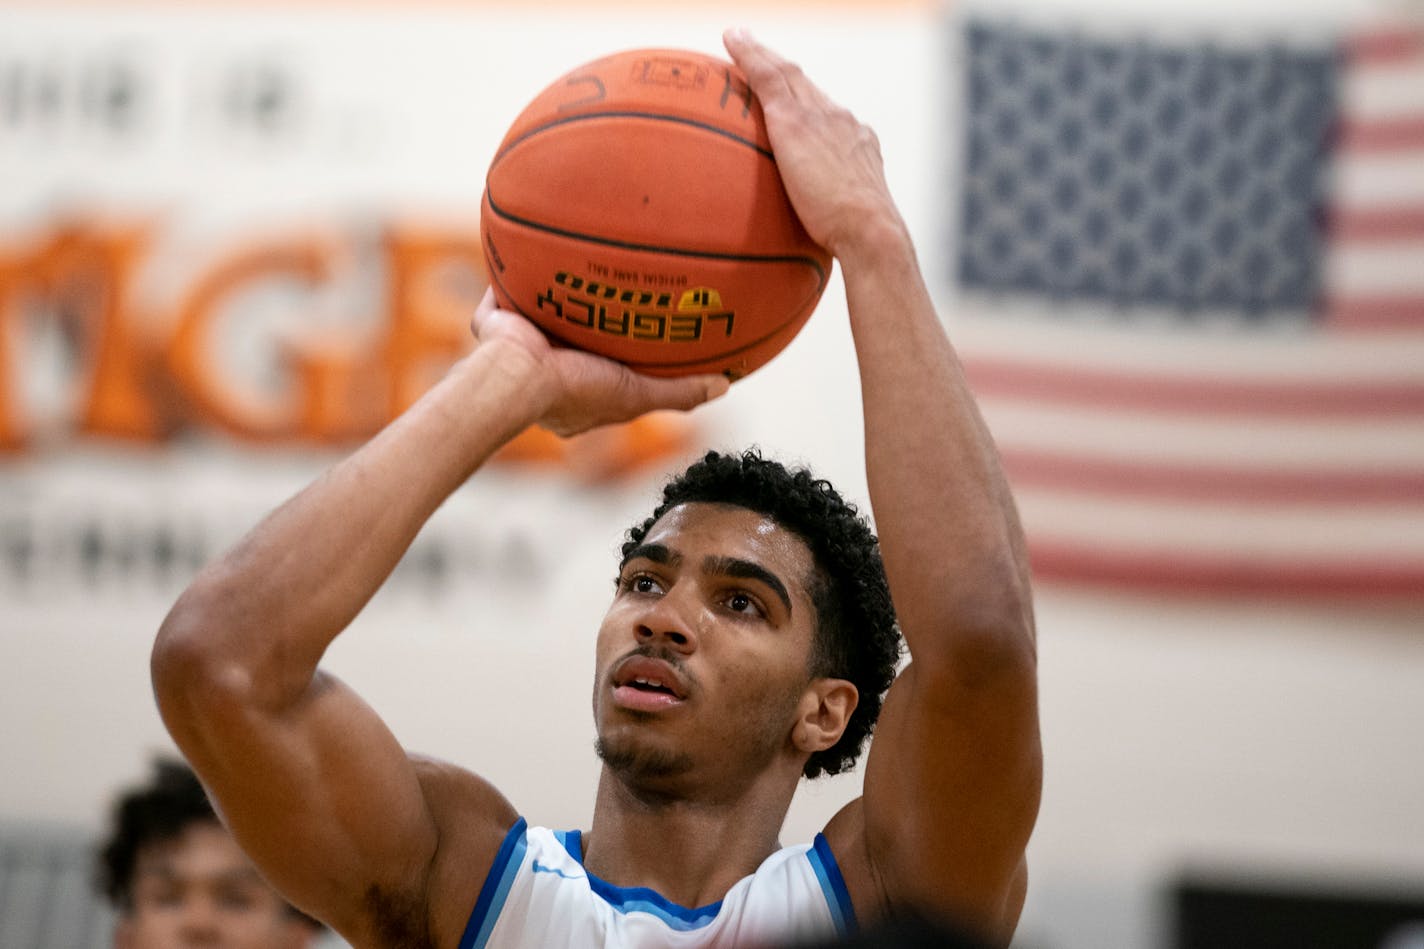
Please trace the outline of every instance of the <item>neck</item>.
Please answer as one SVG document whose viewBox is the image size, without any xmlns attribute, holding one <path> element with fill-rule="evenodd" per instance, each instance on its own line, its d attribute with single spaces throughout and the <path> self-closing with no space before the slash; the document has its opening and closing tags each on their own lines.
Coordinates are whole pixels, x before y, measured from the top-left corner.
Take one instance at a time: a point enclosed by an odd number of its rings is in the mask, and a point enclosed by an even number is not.
<svg viewBox="0 0 1424 949">
<path fill-rule="evenodd" d="M 762 861 L 779 848 L 778 836 L 799 778 L 799 771 L 789 777 L 771 768 L 735 795 L 708 799 L 654 792 L 632 786 L 605 765 L 599 782 L 592 828 L 584 840 L 584 864 L 591 873 L 619 887 L 647 887 L 679 905 L 692 908 L 719 901 L 736 882 L 755 871 Z"/>
</svg>

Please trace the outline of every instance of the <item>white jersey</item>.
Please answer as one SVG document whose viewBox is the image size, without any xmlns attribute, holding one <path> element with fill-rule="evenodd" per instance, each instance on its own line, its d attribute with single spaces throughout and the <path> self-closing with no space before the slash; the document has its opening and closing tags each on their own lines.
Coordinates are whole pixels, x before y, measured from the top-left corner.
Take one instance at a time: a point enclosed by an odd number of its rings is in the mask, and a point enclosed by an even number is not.
<svg viewBox="0 0 1424 949">
<path fill-rule="evenodd" d="M 785 848 L 769 856 L 752 875 L 739 880 L 719 902 L 692 909 L 673 904 L 651 889 L 616 887 L 589 873 L 583 866 L 580 831 L 557 832 L 541 827 L 528 828 L 521 817 L 506 836 L 479 895 L 460 943 L 460 949 L 547 949 L 597 947 L 677 949 L 772 946 L 803 938 L 850 934 L 855 930 L 855 917 L 841 873 L 824 837 L 818 834 L 813 844 Z"/>
</svg>

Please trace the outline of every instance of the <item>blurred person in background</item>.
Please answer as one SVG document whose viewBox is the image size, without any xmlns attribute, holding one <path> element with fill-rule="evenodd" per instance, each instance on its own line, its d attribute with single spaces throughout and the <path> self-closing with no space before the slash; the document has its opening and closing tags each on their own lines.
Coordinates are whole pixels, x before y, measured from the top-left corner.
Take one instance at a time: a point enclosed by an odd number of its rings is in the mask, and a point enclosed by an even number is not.
<svg viewBox="0 0 1424 949">
<path fill-rule="evenodd" d="M 97 855 L 97 885 L 119 914 L 113 938 L 116 949 L 184 949 L 188 947 L 214 947 L 218 949 L 312 949 L 323 930 L 320 924 L 290 907 L 262 878 L 217 817 L 198 779 L 184 763 L 159 759 L 148 784 L 125 791 L 115 804 L 109 836 Z"/>
</svg>

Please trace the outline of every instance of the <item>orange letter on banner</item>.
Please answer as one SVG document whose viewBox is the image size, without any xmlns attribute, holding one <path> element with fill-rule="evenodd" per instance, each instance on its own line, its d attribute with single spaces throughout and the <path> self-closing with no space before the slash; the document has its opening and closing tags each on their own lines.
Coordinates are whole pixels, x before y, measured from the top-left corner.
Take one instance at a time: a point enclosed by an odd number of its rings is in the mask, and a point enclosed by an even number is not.
<svg viewBox="0 0 1424 949">
<path fill-rule="evenodd" d="M 468 322 L 487 284 L 478 234 L 393 227 L 387 234 L 386 244 L 389 273 L 389 335 L 383 347 L 390 388 L 389 419 L 398 416 L 445 373 L 453 362 L 473 347 Z"/>
<path fill-rule="evenodd" d="M 23 417 L 18 383 L 20 368 L 15 343 L 22 331 L 20 296 L 25 285 L 25 258 L 22 251 L 10 248 L 0 249 L 0 450 L 13 450 L 23 446 L 30 436 L 27 422 Z"/>
<path fill-rule="evenodd" d="M 179 309 L 176 328 L 167 353 L 171 373 L 202 418 L 237 436 L 261 441 L 293 438 L 302 423 L 303 408 L 295 397 L 282 401 L 234 381 L 221 353 L 215 347 L 211 329 L 225 302 L 251 284 L 280 276 L 293 277 L 312 284 L 326 277 L 329 250 L 314 240 L 280 245 L 259 246 L 236 255 L 199 283 Z"/>
<path fill-rule="evenodd" d="M 303 398 L 297 433 L 302 439 L 321 443 L 337 443 L 358 440 L 374 434 L 385 421 L 389 386 L 383 376 L 383 364 L 369 341 L 325 338 L 305 339 L 286 348 L 286 358 L 298 375 Z"/>
<path fill-rule="evenodd" d="M 58 304 L 74 309 L 88 332 L 91 365 L 88 390 L 77 423 L 81 432 L 150 441 L 160 440 L 177 426 L 178 409 L 169 398 L 167 405 L 159 392 L 158 348 L 153 338 L 154 329 L 134 310 L 133 287 L 150 242 L 151 228 L 145 224 L 110 225 L 98 224 L 65 236 L 55 247 L 51 267 Z"/>
<path fill-rule="evenodd" d="M 172 419 L 155 397 L 152 358 L 154 347 L 130 309 L 132 285 L 148 241 L 149 227 L 142 225 L 94 225 L 66 227 L 41 243 L 32 255 L 0 255 L 0 364 L 6 368 L 6 380 L 18 378 L 20 371 L 12 346 L 19 332 L 17 303 L 27 290 L 44 300 L 44 309 L 64 321 L 85 354 L 87 390 L 79 407 L 78 427 L 83 432 L 144 440 L 160 439 L 172 426 Z M 0 447 L 18 447 L 30 434 L 18 404 L 18 395 L 13 384 L 0 387 Z"/>
</svg>

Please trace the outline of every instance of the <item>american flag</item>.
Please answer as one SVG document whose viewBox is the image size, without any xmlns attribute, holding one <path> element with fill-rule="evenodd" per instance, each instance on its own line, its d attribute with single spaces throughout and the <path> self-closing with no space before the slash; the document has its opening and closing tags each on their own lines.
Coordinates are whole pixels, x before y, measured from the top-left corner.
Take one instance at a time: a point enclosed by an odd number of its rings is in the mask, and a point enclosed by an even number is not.
<svg viewBox="0 0 1424 949">
<path fill-rule="evenodd" d="M 1036 573 L 1041 578 L 1165 591 L 1260 596 L 1366 596 L 1424 601 L 1424 23 L 1372 26 L 1317 45 L 1108 36 L 1007 22 L 969 21 L 964 29 L 965 151 L 958 190 L 953 278 L 958 289 L 949 325 L 1002 453 L 1022 511 Z"/>
</svg>

